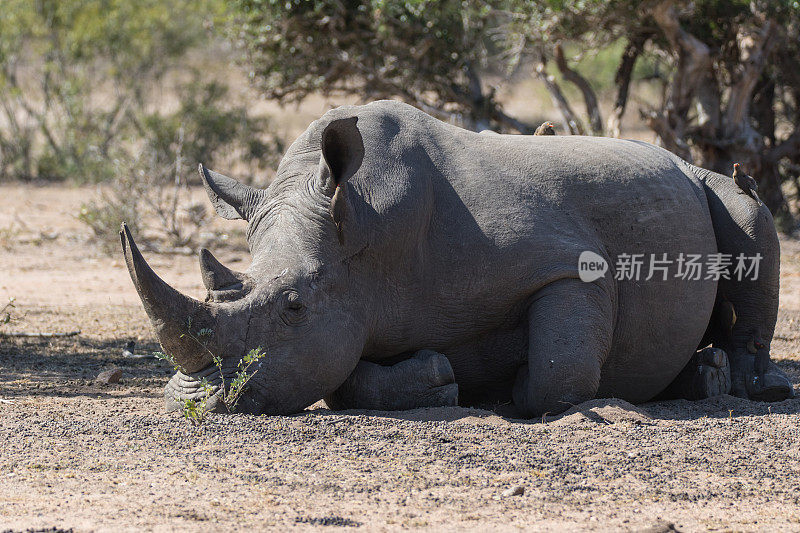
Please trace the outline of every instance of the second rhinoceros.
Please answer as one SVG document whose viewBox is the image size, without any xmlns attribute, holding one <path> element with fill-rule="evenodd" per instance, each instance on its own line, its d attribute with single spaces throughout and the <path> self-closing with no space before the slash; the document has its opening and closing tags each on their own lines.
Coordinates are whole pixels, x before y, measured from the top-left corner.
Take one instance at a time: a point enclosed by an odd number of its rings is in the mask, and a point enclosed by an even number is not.
<svg viewBox="0 0 800 533">
<path fill-rule="evenodd" d="M 441 122 L 406 104 L 383 101 L 334 109 L 315 122 L 290 146 L 267 190 L 250 187 L 201 167 L 202 180 L 219 216 L 245 219 L 252 263 L 245 273 L 230 271 L 203 249 L 200 266 L 209 297 L 202 303 L 178 293 L 153 273 L 139 253 L 127 228 L 121 234 L 128 269 L 162 345 L 183 368 L 167 385 L 168 401 L 196 396 L 201 376 L 220 380 L 211 355 L 222 357 L 223 373 L 234 371 L 243 354 L 258 346 L 266 352 L 238 407 L 246 413 L 293 414 L 324 397 L 332 407 L 392 409 L 461 403 L 511 401 L 525 417 L 557 412 L 597 396 L 614 396 L 638 403 L 655 397 L 680 376 L 698 348 L 712 343 L 729 354 L 734 394 L 775 401 L 793 395 L 791 383 L 772 362 L 766 372 L 755 372 L 749 346 L 756 337 L 769 349 L 778 308 L 779 245 L 770 212 L 739 191 L 733 179 L 693 166 L 662 149 L 642 142 L 593 137 L 480 135 Z M 613 275 L 619 257 L 652 257 L 677 263 L 690 255 L 698 257 L 759 257 L 758 275 L 740 279 L 729 266 L 716 275 L 691 276 L 646 266 L 638 277 Z M 185 328 L 214 332 L 204 347 Z M 591 281 L 580 270 L 581 255 L 593 258 Z M 735 310 L 735 321 L 717 317 L 721 302 Z M 728 392 L 724 379 L 712 394 Z"/>
</svg>

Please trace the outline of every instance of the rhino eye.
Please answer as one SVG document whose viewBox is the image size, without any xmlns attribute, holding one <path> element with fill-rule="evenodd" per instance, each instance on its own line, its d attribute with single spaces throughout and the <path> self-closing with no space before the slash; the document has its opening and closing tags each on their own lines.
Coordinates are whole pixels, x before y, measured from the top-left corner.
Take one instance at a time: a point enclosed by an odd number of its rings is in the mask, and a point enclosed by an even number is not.
<svg viewBox="0 0 800 533">
<path fill-rule="evenodd" d="M 295 292 L 290 292 L 287 296 L 287 303 L 286 305 L 287 309 L 294 311 L 300 311 L 305 307 L 300 298 L 299 294 Z"/>
<path fill-rule="evenodd" d="M 284 309 L 281 315 L 282 320 L 289 326 L 300 326 L 306 321 L 306 308 L 297 292 L 291 291 L 286 294 Z"/>
</svg>

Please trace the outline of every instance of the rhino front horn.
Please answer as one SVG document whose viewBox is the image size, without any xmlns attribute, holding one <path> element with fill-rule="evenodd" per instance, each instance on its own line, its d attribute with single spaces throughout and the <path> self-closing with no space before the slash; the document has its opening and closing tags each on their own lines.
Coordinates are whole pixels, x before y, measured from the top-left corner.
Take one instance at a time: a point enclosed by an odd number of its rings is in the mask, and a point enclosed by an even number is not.
<svg viewBox="0 0 800 533">
<path fill-rule="evenodd" d="M 208 328 L 213 331 L 216 313 L 212 304 L 205 304 L 181 294 L 158 277 L 146 262 L 139 251 L 126 224 L 123 222 L 120 234 L 121 242 L 126 264 L 132 280 L 155 330 L 156 334 L 165 353 L 172 355 L 176 363 L 186 372 L 197 372 L 212 363 L 213 346 L 206 345 L 197 334 L 199 330 Z"/>
</svg>

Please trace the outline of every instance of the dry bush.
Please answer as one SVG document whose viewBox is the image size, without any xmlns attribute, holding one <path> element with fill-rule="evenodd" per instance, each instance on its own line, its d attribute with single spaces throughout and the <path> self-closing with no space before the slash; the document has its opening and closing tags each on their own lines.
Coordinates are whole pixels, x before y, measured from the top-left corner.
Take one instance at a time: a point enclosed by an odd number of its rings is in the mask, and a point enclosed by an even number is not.
<svg viewBox="0 0 800 533">
<path fill-rule="evenodd" d="M 227 86 L 214 82 L 202 84 L 196 81 L 180 86 L 178 93 L 183 95 L 183 102 L 178 110 L 170 114 L 154 113 L 143 117 L 136 123 L 145 144 L 136 157 L 126 157 L 115 160 L 114 179 L 110 180 L 98 200 L 83 205 L 78 218 L 89 226 L 107 253 L 118 250 L 118 232 L 121 222 L 126 221 L 134 232 L 143 235 L 145 245 L 156 251 L 193 252 L 200 244 L 199 237 L 210 216 L 206 207 L 191 200 L 189 183 L 200 178 L 196 174 L 197 163 L 231 165 L 235 161 L 238 168 L 251 176 L 276 163 L 283 146 L 276 137 L 263 137 L 269 123 L 265 117 L 250 117 L 245 105 L 229 101 Z"/>
</svg>

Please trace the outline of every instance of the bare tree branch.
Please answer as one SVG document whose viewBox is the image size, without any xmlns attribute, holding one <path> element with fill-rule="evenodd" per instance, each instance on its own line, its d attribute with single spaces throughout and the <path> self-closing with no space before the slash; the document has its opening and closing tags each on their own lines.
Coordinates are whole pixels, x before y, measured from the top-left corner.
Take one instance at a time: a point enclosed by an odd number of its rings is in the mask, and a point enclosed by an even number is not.
<svg viewBox="0 0 800 533">
<path fill-rule="evenodd" d="M 612 112 L 609 118 L 607 127 L 609 135 L 613 137 L 620 137 L 620 124 L 626 108 L 629 93 L 629 89 L 632 75 L 635 64 L 641 52 L 647 37 L 639 35 L 635 37 L 628 42 L 624 51 L 615 76 L 615 82 L 617 86 L 617 94 Z"/>
<path fill-rule="evenodd" d="M 552 99 L 555 106 L 559 109 L 566 127 L 572 135 L 583 135 L 585 130 L 580 120 L 576 115 L 569 104 L 553 76 L 547 74 L 544 58 L 541 58 L 535 69 L 537 76 L 545 85 Z"/>
<path fill-rule="evenodd" d="M 491 118 L 505 127 L 513 129 L 523 134 L 532 134 L 536 129 L 531 125 L 509 116 L 504 112 L 498 106 L 494 106 L 491 112 Z"/>
<path fill-rule="evenodd" d="M 800 127 L 797 127 L 789 137 L 769 151 L 768 154 L 771 159 L 776 162 L 785 157 L 797 159 L 800 154 Z"/>
<path fill-rule="evenodd" d="M 17 300 L 13 297 L 11 297 L 7 303 L 1 308 L 0 309 L 0 314 L 4 313 L 7 309 L 11 307 L 15 307 L 13 303 Z"/>
<path fill-rule="evenodd" d="M 732 87 L 725 116 L 725 134 L 734 135 L 744 127 L 744 123 L 749 114 L 749 106 L 752 100 L 752 93 L 765 66 L 769 55 L 777 39 L 777 26 L 771 21 L 767 21 L 761 31 L 755 34 L 747 34 L 740 30 L 737 36 L 742 67 L 738 82 Z"/>
<path fill-rule="evenodd" d="M 701 82 L 697 87 L 696 93 L 697 103 L 696 109 L 697 113 L 697 122 L 706 137 L 717 137 L 719 134 L 722 113 L 721 108 L 721 96 L 719 90 L 719 86 L 713 69 L 709 69 L 705 74 Z"/>
<path fill-rule="evenodd" d="M 5 65 L 1 65 L 2 72 L 10 86 L 18 90 L 15 96 L 15 100 L 18 106 L 34 119 L 41 132 L 55 153 L 60 155 L 64 152 L 62 148 L 49 128 L 46 114 L 38 111 L 27 101 L 23 95 L 27 94 L 22 86 L 17 79 L 16 70 L 7 69 Z M 45 98 L 45 104 L 47 107 L 50 103 L 49 98 Z"/>
<path fill-rule="evenodd" d="M 692 161 L 692 156 L 690 148 L 683 140 L 681 135 L 674 129 L 670 126 L 669 121 L 664 113 L 653 110 L 640 110 L 642 119 L 647 123 L 648 127 L 656 133 L 664 147 L 682 158 L 690 162 Z"/>
<path fill-rule="evenodd" d="M 471 101 L 471 106 L 473 113 L 473 119 L 475 123 L 475 129 L 479 131 L 489 129 L 491 125 L 488 117 L 486 114 L 486 98 L 483 93 L 482 84 L 479 76 L 472 66 L 467 63 L 466 71 L 468 82 L 469 98 Z"/>
<path fill-rule="evenodd" d="M 691 105 L 692 96 L 700 82 L 705 78 L 705 73 L 712 68 L 712 61 L 709 47 L 699 39 L 682 28 L 677 14 L 674 7 L 674 0 L 666 0 L 656 5 L 651 11 L 652 16 L 670 43 L 673 50 L 678 51 L 678 67 L 670 91 L 668 106 L 671 120 L 685 117 Z"/>
<path fill-rule="evenodd" d="M 595 93 L 588 81 L 576 71 L 570 68 L 565 58 L 561 44 L 560 43 L 555 46 L 554 53 L 554 58 L 557 66 L 564 78 L 578 87 L 583 96 L 589 118 L 589 123 L 593 133 L 596 135 L 602 135 L 603 131 L 603 124 L 597 98 Z"/>
</svg>

